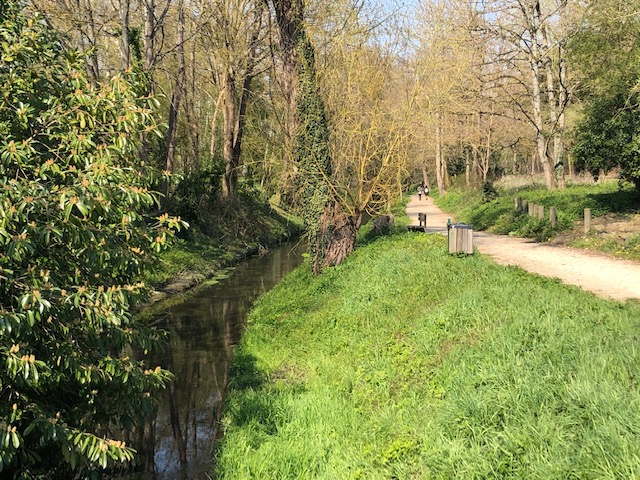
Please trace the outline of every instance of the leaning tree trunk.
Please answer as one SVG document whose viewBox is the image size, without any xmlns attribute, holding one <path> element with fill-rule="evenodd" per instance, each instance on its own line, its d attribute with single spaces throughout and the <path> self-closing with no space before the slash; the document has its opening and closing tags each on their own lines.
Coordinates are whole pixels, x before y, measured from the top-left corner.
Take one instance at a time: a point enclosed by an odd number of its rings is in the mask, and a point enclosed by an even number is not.
<svg viewBox="0 0 640 480">
<path fill-rule="evenodd" d="M 353 251 L 355 247 L 358 231 L 361 225 L 362 219 L 362 215 L 359 213 L 354 216 L 340 211 L 339 206 L 335 205 L 332 207 L 327 206 L 321 220 L 321 233 L 317 238 L 319 243 L 326 239 L 326 246 L 322 267 L 335 266 L 343 262 Z M 317 248 L 323 248 L 320 243 Z"/>
</svg>

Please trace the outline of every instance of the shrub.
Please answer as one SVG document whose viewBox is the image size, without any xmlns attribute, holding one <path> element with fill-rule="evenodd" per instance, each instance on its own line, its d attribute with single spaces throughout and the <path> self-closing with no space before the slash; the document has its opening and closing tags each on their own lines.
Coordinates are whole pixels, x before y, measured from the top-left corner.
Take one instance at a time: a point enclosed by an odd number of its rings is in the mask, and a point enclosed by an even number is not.
<svg viewBox="0 0 640 480">
<path fill-rule="evenodd" d="M 159 332 L 143 328 L 132 319 L 131 306 L 144 292 L 143 285 L 133 282 L 168 242 L 181 222 L 165 215 L 155 219 L 145 218 L 142 213 L 156 203 L 157 195 L 149 190 L 152 174 L 136 163 L 141 132 L 157 132 L 151 113 L 152 100 L 138 98 L 143 86 L 135 74 L 117 77 L 107 84 L 94 86 L 87 80 L 81 55 L 63 50 L 61 42 L 40 18 L 29 18 L 14 1 L 0 3 L 0 242 L 0 460 L 1 474 L 37 478 L 70 478 L 132 460 L 134 451 L 109 433 L 111 421 L 122 431 L 133 427 L 140 415 L 155 408 L 149 392 L 164 385 L 171 374 L 159 368 L 149 370 L 132 352 L 149 350 L 161 337 Z"/>
</svg>

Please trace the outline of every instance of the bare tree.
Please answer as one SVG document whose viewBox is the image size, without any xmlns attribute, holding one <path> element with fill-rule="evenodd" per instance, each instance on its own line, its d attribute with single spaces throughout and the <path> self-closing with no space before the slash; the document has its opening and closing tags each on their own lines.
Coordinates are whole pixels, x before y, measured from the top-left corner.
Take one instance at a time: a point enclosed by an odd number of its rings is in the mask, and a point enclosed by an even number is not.
<svg viewBox="0 0 640 480">
<path fill-rule="evenodd" d="M 218 106 L 222 106 L 222 142 L 225 167 L 222 182 L 222 193 L 224 197 L 232 197 L 236 194 L 247 111 L 252 95 L 252 84 L 255 77 L 260 74 L 264 48 L 265 26 L 265 5 L 264 1 L 248 0 L 203 0 L 200 4 L 201 9 L 211 14 L 203 25 L 203 31 L 206 35 L 201 36 L 201 44 L 208 53 L 211 76 L 218 94 L 212 117 L 212 136 L 210 150 L 212 156 L 214 152 L 216 122 Z"/>
<path fill-rule="evenodd" d="M 484 7 L 478 14 L 480 19 L 476 31 L 481 41 L 494 46 L 495 56 L 494 61 L 503 66 L 492 80 L 491 88 L 519 85 L 521 95 L 514 95 L 511 90 L 511 100 L 534 130 L 537 156 L 542 166 L 546 184 L 550 190 L 556 187 L 556 168 L 562 163 L 563 149 L 562 138 L 564 123 L 564 112 L 569 99 L 569 88 L 566 82 L 566 72 L 563 46 L 566 41 L 566 34 L 561 26 L 566 4 L 565 0 L 544 3 L 539 0 L 498 0 L 484 3 Z"/>
</svg>

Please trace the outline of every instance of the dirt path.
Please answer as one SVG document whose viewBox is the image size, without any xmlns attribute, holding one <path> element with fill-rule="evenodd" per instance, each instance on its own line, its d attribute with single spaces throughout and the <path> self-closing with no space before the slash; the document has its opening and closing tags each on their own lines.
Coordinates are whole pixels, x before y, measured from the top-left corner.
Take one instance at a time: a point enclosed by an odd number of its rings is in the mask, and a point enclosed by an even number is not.
<svg viewBox="0 0 640 480">
<path fill-rule="evenodd" d="M 474 232 L 474 244 L 481 253 L 489 256 L 502 265 L 517 265 L 528 271 L 545 276 L 558 278 L 565 283 L 578 286 L 599 296 L 620 301 L 631 299 L 640 299 L 640 264 L 608 257 L 583 250 L 536 242 L 526 239 L 501 235 L 495 235 L 482 232 Z M 418 195 L 413 195 L 407 206 L 407 213 L 411 220 L 411 225 L 419 225 L 418 213 L 427 213 L 427 232 L 447 234 L 446 224 L 449 217 L 453 223 L 454 219 L 435 205 L 432 198 L 418 200 Z"/>
</svg>

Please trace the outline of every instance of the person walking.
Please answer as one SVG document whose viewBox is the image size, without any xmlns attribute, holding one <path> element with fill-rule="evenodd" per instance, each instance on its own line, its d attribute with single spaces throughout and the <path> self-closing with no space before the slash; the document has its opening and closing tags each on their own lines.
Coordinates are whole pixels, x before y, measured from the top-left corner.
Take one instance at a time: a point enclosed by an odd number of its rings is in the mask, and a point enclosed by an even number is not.
<svg viewBox="0 0 640 480">
<path fill-rule="evenodd" d="M 420 184 L 417 189 L 417 193 L 419 198 L 419 201 L 421 201 L 421 198 L 424 191 L 424 188 L 422 184 Z"/>
</svg>

